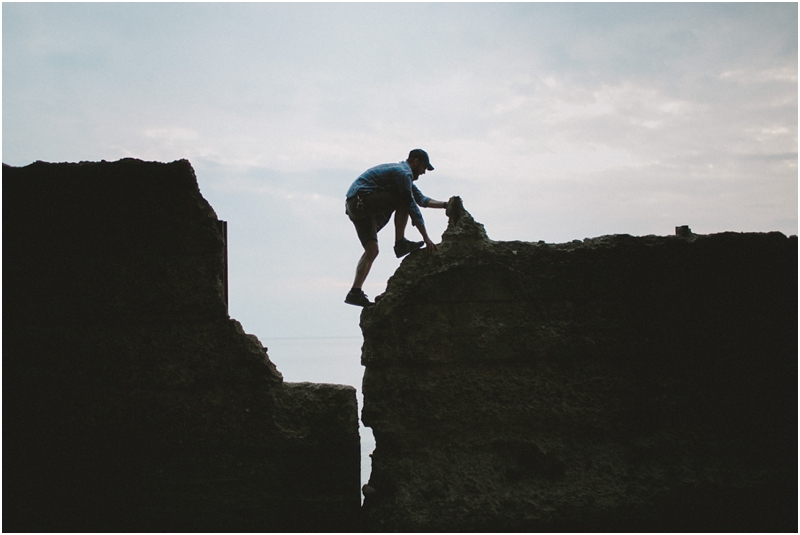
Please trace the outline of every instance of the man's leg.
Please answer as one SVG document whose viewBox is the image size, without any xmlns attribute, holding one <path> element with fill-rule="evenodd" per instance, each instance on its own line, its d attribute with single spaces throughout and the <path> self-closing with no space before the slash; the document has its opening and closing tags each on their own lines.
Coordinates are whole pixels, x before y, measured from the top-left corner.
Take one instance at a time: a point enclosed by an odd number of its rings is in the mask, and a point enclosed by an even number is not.
<svg viewBox="0 0 800 535">
<path fill-rule="evenodd" d="M 373 263 L 379 253 L 378 241 L 368 241 L 363 245 L 365 250 L 358 262 L 355 275 L 353 286 L 354 289 L 361 289 L 365 281 Z"/>
<path fill-rule="evenodd" d="M 365 250 L 358 262 L 353 286 L 345 298 L 345 303 L 363 307 L 374 305 L 363 292 L 362 287 L 374 261 L 378 254 L 378 244 L 377 240 L 368 240 L 362 244 Z"/>
<path fill-rule="evenodd" d="M 405 236 L 404 235 L 405 230 L 409 216 L 408 212 L 406 207 L 396 209 L 394 221 L 395 225 L 395 242 L 399 242 L 403 240 Z"/>
<path fill-rule="evenodd" d="M 404 233 L 409 217 L 408 211 L 406 207 L 396 208 L 394 222 L 395 220 L 395 243 L 394 250 L 397 257 L 399 258 L 407 254 L 420 248 L 425 242 L 412 242 L 405 239 Z"/>
</svg>

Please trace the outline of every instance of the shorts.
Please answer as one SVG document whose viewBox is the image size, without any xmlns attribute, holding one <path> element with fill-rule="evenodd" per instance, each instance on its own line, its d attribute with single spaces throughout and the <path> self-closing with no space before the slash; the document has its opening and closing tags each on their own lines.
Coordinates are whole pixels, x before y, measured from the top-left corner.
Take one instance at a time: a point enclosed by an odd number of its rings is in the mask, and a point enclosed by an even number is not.
<svg viewBox="0 0 800 535">
<path fill-rule="evenodd" d="M 399 194 L 393 191 L 377 191 L 375 192 L 352 197 L 346 200 L 346 213 L 355 226 L 359 239 L 363 245 L 370 241 L 378 241 L 377 234 L 388 222 L 392 214 L 403 202 Z"/>
</svg>

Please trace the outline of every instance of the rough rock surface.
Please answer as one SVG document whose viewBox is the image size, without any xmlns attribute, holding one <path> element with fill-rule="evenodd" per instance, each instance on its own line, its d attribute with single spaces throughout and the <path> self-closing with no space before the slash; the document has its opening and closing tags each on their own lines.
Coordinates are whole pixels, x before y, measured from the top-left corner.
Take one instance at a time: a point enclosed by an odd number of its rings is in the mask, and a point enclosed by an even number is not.
<svg viewBox="0 0 800 535">
<path fill-rule="evenodd" d="M 797 239 L 780 234 L 730 233 L 676 237 L 614 235 L 563 244 L 494 242 L 454 197 L 439 254 L 413 253 L 403 261 L 375 306 L 362 311 L 364 420 L 377 440 L 363 506 L 369 529 L 380 531 L 797 531 Z"/>
<path fill-rule="evenodd" d="M 128 159 L 112 163 L 50 164 L 39 162 L 20 168 L 3 166 L 3 528 L 7 531 L 218 531 L 347 531 L 355 525 L 360 505 L 360 456 L 355 389 L 350 386 L 284 383 L 259 341 L 228 316 L 224 293 L 225 246 L 216 214 L 200 193 L 193 170 L 186 160 L 163 164 Z"/>
</svg>

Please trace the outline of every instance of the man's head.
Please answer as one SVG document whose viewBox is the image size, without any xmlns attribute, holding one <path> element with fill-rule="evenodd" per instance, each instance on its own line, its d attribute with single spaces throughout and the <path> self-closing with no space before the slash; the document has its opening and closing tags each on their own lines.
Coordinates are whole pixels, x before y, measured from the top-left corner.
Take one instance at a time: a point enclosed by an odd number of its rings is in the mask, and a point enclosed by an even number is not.
<svg viewBox="0 0 800 535">
<path fill-rule="evenodd" d="M 423 149 L 414 149 L 410 151 L 407 161 L 415 179 L 421 175 L 425 174 L 426 170 L 432 170 L 434 169 L 430 162 L 428 155 Z"/>
</svg>

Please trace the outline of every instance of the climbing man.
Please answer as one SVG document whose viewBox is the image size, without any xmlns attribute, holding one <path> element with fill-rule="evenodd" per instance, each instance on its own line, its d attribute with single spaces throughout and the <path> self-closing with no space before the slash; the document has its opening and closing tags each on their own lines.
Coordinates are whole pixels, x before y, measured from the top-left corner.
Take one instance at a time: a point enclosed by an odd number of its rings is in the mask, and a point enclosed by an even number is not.
<svg viewBox="0 0 800 535">
<path fill-rule="evenodd" d="M 362 289 L 363 284 L 379 251 L 377 234 L 388 222 L 394 212 L 395 234 L 394 251 L 398 259 L 424 246 L 429 255 L 438 249 L 428 236 L 419 207 L 446 208 L 447 202 L 437 201 L 423 195 L 413 182 L 426 172 L 434 169 L 426 152 L 421 149 L 412 149 L 407 160 L 394 164 L 384 164 L 373 167 L 361 174 L 348 189 L 346 197 L 346 213 L 354 225 L 364 251 L 357 265 L 353 286 L 345 298 L 345 303 L 365 307 L 372 305 Z M 422 236 L 424 242 L 413 242 L 405 239 L 405 229 L 409 217 Z"/>
</svg>

